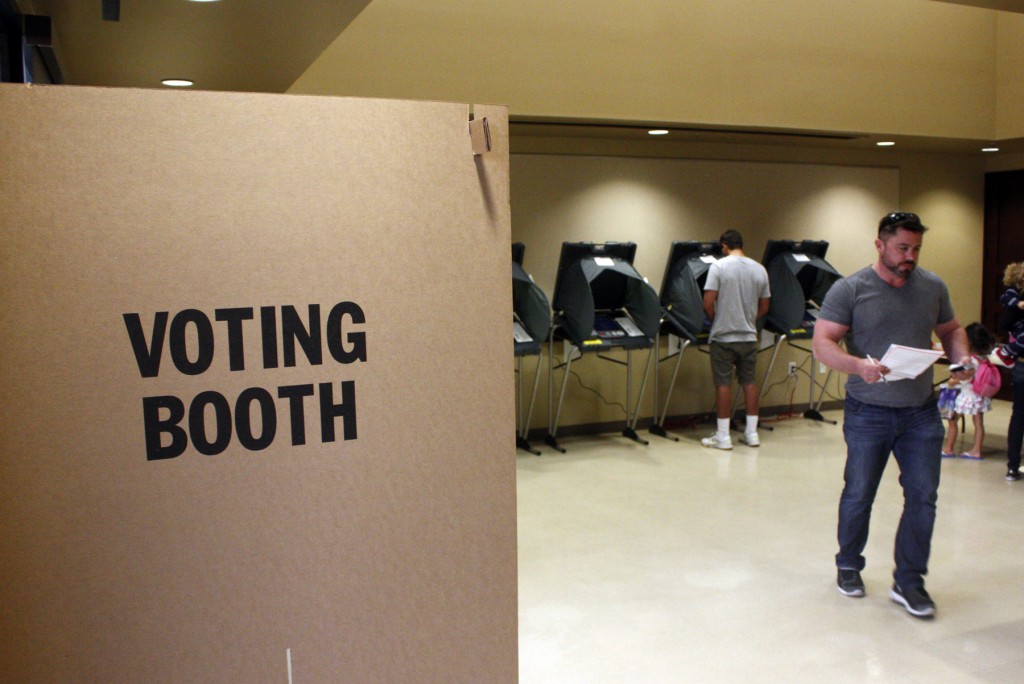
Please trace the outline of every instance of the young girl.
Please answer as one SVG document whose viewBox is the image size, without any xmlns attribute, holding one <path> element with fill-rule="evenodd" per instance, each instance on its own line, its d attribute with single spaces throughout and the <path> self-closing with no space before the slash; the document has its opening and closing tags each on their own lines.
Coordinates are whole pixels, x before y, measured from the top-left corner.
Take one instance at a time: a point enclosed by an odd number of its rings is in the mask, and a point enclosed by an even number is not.
<svg viewBox="0 0 1024 684">
<path fill-rule="evenodd" d="M 953 410 L 949 417 L 947 437 L 943 447 L 942 456 L 946 458 L 957 456 L 954 450 L 958 434 L 958 423 L 960 416 L 972 415 L 974 429 L 974 443 L 972 448 L 958 455 L 962 458 L 977 460 L 982 459 L 981 451 L 984 435 L 983 414 L 991 409 L 991 399 L 975 393 L 970 382 L 958 384 L 959 393 L 956 398 Z M 971 323 L 966 329 L 973 362 L 976 366 L 991 352 L 996 339 L 985 327 L 978 323 Z M 957 383 L 951 377 L 948 383 L 951 387 Z"/>
</svg>

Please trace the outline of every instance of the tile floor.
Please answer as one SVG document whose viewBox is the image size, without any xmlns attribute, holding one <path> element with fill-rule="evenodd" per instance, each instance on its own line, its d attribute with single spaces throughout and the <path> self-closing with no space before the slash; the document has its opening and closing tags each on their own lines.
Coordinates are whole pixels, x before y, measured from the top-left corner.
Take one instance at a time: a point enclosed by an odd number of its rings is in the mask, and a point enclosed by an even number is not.
<svg viewBox="0 0 1024 684">
<path fill-rule="evenodd" d="M 999 401 L 986 419 L 985 461 L 945 460 L 927 587 L 938 607 L 936 620 L 915 619 L 889 600 L 893 540 L 902 503 L 895 462 L 891 462 L 876 501 L 864 577 L 869 595 L 858 600 L 837 593 L 834 566 L 836 513 L 845 454 L 842 427 L 798 418 L 766 423 L 775 430 L 761 430 L 761 448 L 747 447 L 734 438 L 733 452 L 713 451 L 699 446 L 712 427 L 676 431 L 679 443 L 642 433 L 652 441 L 647 447 L 615 435 L 563 439 L 566 455 L 541 447 L 542 457 L 518 452 L 520 681 L 524 684 L 726 682 L 894 682 L 914 684 L 1024 681 L 1024 481 L 1006 483 L 1004 450 L 1009 403 Z M 841 411 L 830 411 L 825 417 L 841 420 Z"/>
</svg>

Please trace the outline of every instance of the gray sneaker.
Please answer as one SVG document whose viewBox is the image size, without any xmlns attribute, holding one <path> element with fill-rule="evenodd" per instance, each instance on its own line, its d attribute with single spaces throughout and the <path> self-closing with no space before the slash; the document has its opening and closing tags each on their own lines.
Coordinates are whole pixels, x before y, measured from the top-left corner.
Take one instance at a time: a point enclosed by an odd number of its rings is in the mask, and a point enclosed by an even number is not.
<svg viewBox="0 0 1024 684">
<path fill-rule="evenodd" d="M 841 568 L 838 570 L 837 583 L 839 592 L 845 596 L 856 597 L 861 597 L 865 596 L 865 587 L 858 570 Z"/>
<path fill-rule="evenodd" d="M 903 605 L 908 612 L 915 617 L 924 618 L 929 618 L 934 616 L 936 608 L 934 603 L 923 587 L 913 588 L 906 590 L 901 589 L 897 584 L 894 584 L 889 593 L 891 600 L 902 605 Z"/>
<path fill-rule="evenodd" d="M 745 433 L 741 439 L 747 445 L 753 447 L 758 447 L 760 444 L 759 436 L 757 432 L 751 432 L 749 433 Z"/>
</svg>

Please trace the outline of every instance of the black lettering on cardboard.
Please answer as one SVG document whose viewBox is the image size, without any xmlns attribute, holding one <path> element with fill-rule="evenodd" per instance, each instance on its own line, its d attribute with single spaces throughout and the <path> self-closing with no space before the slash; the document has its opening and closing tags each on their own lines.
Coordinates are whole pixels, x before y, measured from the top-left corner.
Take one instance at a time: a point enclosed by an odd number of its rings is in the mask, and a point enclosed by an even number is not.
<svg viewBox="0 0 1024 684">
<path fill-rule="evenodd" d="M 288 399 L 291 428 L 291 442 L 293 446 L 303 445 L 306 443 L 305 426 L 304 397 L 312 396 L 314 392 L 313 384 L 282 386 L 278 388 L 278 397 Z"/>
<path fill-rule="evenodd" d="M 213 359 L 215 346 L 212 325 L 208 317 L 203 312 L 196 309 L 187 309 L 176 314 L 171 323 L 169 340 L 171 356 L 175 366 L 181 373 L 188 375 L 198 375 L 209 369 Z M 197 359 L 193 362 L 188 357 L 186 341 L 186 330 L 190 323 L 196 328 L 198 347 Z"/>
<path fill-rule="evenodd" d="M 278 368 L 278 356 L 276 308 L 271 306 L 265 306 L 260 308 L 263 357 L 263 365 L 265 369 Z"/>
<path fill-rule="evenodd" d="M 342 302 L 335 305 L 329 314 L 327 324 L 327 338 L 328 348 L 333 358 L 340 363 L 347 364 L 357 361 L 365 362 L 367 357 L 365 332 L 349 332 L 346 339 L 351 345 L 350 349 L 346 349 L 343 338 L 343 320 L 346 315 L 350 317 L 354 324 L 365 324 L 365 315 L 361 308 L 354 302 Z"/>
<path fill-rule="evenodd" d="M 228 308 L 215 310 L 215 317 L 217 321 L 223 321 L 227 323 L 229 354 L 229 366 L 231 371 L 240 371 L 245 369 L 244 348 L 243 321 L 254 319 L 253 308 Z"/>
<path fill-rule="evenodd" d="M 123 317 L 136 360 L 142 377 L 154 377 L 158 376 L 169 312 L 164 311 L 155 313 L 152 335 L 149 344 L 147 345 L 141 323 L 141 319 L 138 313 L 124 313 Z"/>
<path fill-rule="evenodd" d="M 344 381 L 340 383 L 342 396 L 341 404 L 334 404 L 332 383 L 319 383 L 320 398 L 321 428 L 322 442 L 326 443 L 335 441 L 335 419 L 339 416 L 343 418 L 343 426 L 344 440 L 352 440 L 357 439 L 356 402 L 354 381 Z"/>
<path fill-rule="evenodd" d="M 193 445 L 198 452 L 204 455 L 216 455 L 222 453 L 230 443 L 232 431 L 231 408 L 226 398 L 218 392 L 212 391 L 205 391 L 197 395 L 193 400 L 189 409 L 189 432 L 191 436 Z M 215 420 L 214 436 L 211 440 L 207 434 L 205 415 L 207 405 L 213 409 Z"/>
<path fill-rule="evenodd" d="M 282 316 L 282 336 L 284 363 L 285 367 L 294 367 L 296 363 L 295 345 L 297 341 L 301 346 L 310 365 L 322 365 L 322 331 L 319 305 L 313 304 L 308 306 L 309 316 L 309 325 L 308 330 L 303 324 L 294 306 L 283 306 L 281 310 Z"/>
<path fill-rule="evenodd" d="M 188 444 L 188 438 L 184 429 L 179 425 L 184 416 L 185 411 L 183 402 L 179 398 L 172 396 L 143 397 L 143 414 L 147 461 L 175 458 L 185 452 Z M 170 436 L 170 443 L 164 447 L 162 437 L 165 433 Z M 168 412 L 167 417 L 162 419 L 160 415 L 162 408 Z"/>
<path fill-rule="evenodd" d="M 273 397 L 268 391 L 262 388 L 254 387 L 241 392 L 236 402 L 235 411 L 235 428 L 240 444 L 245 448 L 251 451 L 260 451 L 270 446 L 276 435 L 277 428 L 276 409 Z M 262 434 L 258 437 L 254 436 L 252 431 L 251 410 L 254 402 L 259 405 L 262 429 Z"/>
</svg>

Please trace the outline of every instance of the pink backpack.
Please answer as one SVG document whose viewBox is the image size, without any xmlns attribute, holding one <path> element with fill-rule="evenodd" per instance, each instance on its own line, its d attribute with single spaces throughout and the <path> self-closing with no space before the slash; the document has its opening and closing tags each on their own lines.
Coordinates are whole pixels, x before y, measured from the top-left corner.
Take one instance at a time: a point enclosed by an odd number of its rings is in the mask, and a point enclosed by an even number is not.
<svg viewBox="0 0 1024 684">
<path fill-rule="evenodd" d="M 998 393 L 1001 387 L 1001 377 L 999 369 L 986 359 L 982 359 L 976 368 L 972 384 L 972 388 L 975 393 L 982 397 L 993 397 Z"/>
</svg>

